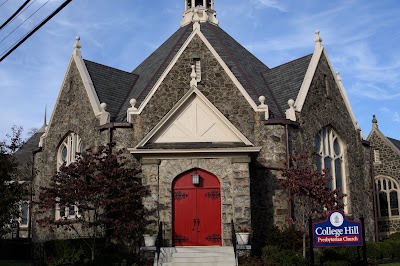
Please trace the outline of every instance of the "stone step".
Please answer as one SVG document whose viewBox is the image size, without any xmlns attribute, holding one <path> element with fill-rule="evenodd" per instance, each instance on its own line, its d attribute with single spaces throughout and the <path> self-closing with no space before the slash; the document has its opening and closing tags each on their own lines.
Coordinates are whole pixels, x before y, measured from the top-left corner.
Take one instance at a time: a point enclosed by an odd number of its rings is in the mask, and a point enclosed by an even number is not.
<svg viewBox="0 0 400 266">
<path fill-rule="evenodd" d="M 237 263 L 227 262 L 213 262 L 215 263 L 205 262 L 190 263 L 184 262 L 174 262 L 174 263 L 169 265 L 174 266 L 235 266 L 236 264 Z"/>
<path fill-rule="evenodd" d="M 189 265 L 197 266 L 201 266 L 205 265 L 210 266 L 235 266 L 236 262 L 233 249 L 232 247 L 176 247 L 172 254 L 172 258 L 171 262 L 162 265 L 169 266 L 175 266 L 173 265 L 182 266 L 191 266 Z"/>
</svg>

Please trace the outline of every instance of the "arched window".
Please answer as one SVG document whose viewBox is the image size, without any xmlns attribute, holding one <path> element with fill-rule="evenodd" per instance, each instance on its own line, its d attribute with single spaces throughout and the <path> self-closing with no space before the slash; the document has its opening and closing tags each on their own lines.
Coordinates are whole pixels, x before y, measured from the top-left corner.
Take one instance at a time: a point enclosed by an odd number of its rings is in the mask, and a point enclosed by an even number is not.
<svg viewBox="0 0 400 266">
<path fill-rule="evenodd" d="M 328 187 L 333 190 L 338 188 L 340 194 L 347 194 L 346 182 L 345 178 L 344 167 L 344 146 L 342 142 L 336 133 L 332 128 L 327 127 L 320 130 L 316 137 L 316 164 L 319 171 L 327 168 L 331 171 L 329 173 L 332 179 Z M 346 196 L 344 199 L 345 207 L 346 212 Z"/>
<path fill-rule="evenodd" d="M 78 155 L 83 151 L 82 147 L 82 143 L 81 139 L 78 134 L 72 132 L 66 136 L 66 137 L 60 145 L 58 149 L 57 158 L 57 170 L 65 163 L 67 165 L 71 163 L 76 161 Z M 56 219 L 65 218 L 75 218 L 78 214 L 78 209 L 76 205 L 62 206 L 57 203 L 55 215 Z"/>
<path fill-rule="evenodd" d="M 67 165 L 75 161 L 78 154 L 82 152 L 82 147 L 81 138 L 75 133 L 70 133 L 64 140 L 59 147 L 58 152 L 57 159 L 57 163 L 58 169 L 62 164 L 66 163 L 66 165 Z"/>
<path fill-rule="evenodd" d="M 399 186 L 398 182 L 394 179 L 389 177 L 379 177 L 375 179 L 377 192 L 378 202 L 378 213 L 379 217 L 387 217 L 398 216 L 400 215 L 399 210 Z"/>
</svg>

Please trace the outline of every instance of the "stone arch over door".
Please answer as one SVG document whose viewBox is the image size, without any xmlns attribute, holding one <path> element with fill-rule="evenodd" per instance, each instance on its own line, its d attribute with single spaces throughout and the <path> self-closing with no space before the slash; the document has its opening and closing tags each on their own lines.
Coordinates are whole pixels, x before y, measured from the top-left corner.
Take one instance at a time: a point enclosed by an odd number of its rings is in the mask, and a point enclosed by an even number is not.
<svg viewBox="0 0 400 266">
<path fill-rule="evenodd" d="M 202 169 L 195 168 L 181 174 L 174 179 L 172 183 L 172 208 L 173 246 L 218 246 L 222 245 L 221 187 L 220 182 L 216 176 Z M 196 178 L 198 182 L 194 181 Z"/>
</svg>

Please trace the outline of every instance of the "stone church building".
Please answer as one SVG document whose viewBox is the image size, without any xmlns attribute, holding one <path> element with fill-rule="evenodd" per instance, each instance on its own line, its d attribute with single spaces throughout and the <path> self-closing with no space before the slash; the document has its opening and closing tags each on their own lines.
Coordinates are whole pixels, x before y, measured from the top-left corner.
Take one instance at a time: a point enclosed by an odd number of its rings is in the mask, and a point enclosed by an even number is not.
<svg viewBox="0 0 400 266">
<path fill-rule="evenodd" d="M 400 192 L 400 141 L 386 136 L 379 130 L 378 121 L 374 115 L 372 122 L 372 129 L 367 139 L 372 144 L 373 150 L 374 183 L 377 202 L 376 203 L 376 216 L 380 240 L 386 238 L 391 234 L 400 232 L 400 212 L 399 214 Z"/>
<path fill-rule="evenodd" d="M 310 38 L 310 54 L 271 69 L 219 27 L 213 0 L 185 0 L 183 18 L 177 31 L 130 73 L 84 59 L 78 37 L 50 120 L 38 143 L 40 150 L 34 154 L 34 191 L 47 183 L 60 165 L 74 161 L 76 153 L 95 146 L 115 142 L 117 148 L 124 148 L 132 161 L 140 165 L 143 184 L 149 188 L 151 195 L 144 199 L 144 206 L 153 213 L 147 218 L 155 222 L 163 222 L 166 242 L 169 246 L 232 246 L 231 221 L 238 227 L 252 227 L 254 238 L 269 225 L 283 226 L 292 214 L 287 193 L 276 184 L 281 175 L 280 169 L 289 161 L 290 154 L 310 154 L 316 169 L 330 168 L 332 179 L 331 188 L 346 194 L 344 212 L 355 220 L 362 216 L 366 218 L 367 239 L 372 240 L 376 237 L 373 191 L 374 184 L 371 169 L 371 147 L 369 142 L 363 139 L 339 75 L 333 67 L 317 30 L 314 49 Z M 49 232 L 36 225 L 37 209 L 32 207 L 32 237 L 34 241 L 73 237 L 73 232 Z M 65 217 L 72 219 L 78 210 L 66 207 L 54 209 L 54 219 Z M 396 153 L 391 144 L 382 140 L 381 157 L 386 151 Z M 391 180 L 400 173 L 383 172 L 381 176 Z M 374 141 L 380 137 L 377 127 L 369 138 Z M 381 206 L 381 213 L 388 210 Z"/>
</svg>

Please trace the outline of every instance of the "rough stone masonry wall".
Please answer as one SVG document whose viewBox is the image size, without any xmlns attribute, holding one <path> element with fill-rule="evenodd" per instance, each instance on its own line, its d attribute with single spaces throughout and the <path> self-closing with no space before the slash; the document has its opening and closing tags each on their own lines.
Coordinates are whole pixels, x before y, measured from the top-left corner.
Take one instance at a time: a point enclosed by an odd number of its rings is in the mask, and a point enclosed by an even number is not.
<svg viewBox="0 0 400 266">
<path fill-rule="evenodd" d="M 274 223 L 283 224 L 287 217 L 287 196 L 280 191 L 276 191 L 275 183 L 277 172 L 269 170 L 265 167 L 276 166 L 282 167 L 285 158 L 285 147 L 284 126 L 265 126 L 262 117 L 254 111 L 219 63 L 199 37 L 195 36 L 162 83 L 140 115 L 133 115 L 133 124 L 134 146 L 138 143 L 167 113 L 184 95 L 189 90 L 191 67 L 193 63 L 192 55 L 200 56 L 202 73 L 202 81 L 198 84 L 198 88 L 222 114 L 256 146 L 262 146 L 262 152 L 251 162 L 251 190 L 252 196 L 251 201 L 252 223 L 253 228 L 266 227 Z M 232 169 L 232 163 L 228 160 L 224 160 L 210 172 L 221 178 L 218 174 L 226 169 Z M 142 165 L 144 175 L 148 175 L 143 182 L 149 182 L 154 176 L 155 166 Z M 247 208 L 236 204 L 231 207 L 240 212 L 247 213 Z M 172 180 L 170 176 L 163 185 L 170 189 Z M 154 207 L 156 202 L 150 203 L 150 199 L 145 203 L 149 207 Z M 232 201 L 231 196 L 227 194 L 226 201 L 228 205 Z M 154 178 L 151 190 L 155 191 Z M 177 165 L 177 160 L 169 162 Z M 226 243 L 230 237 L 225 235 Z M 193 167 L 202 167 L 193 163 Z M 181 172 L 176 172 L 175 177 Z M 160 177 L 164 176 L 160 172 Z M 240 183 L 245 182 L 241 179 Z M 229 221 L 228 213 L 226 213 Z"/>
<path fill-rule="evenodd" d="M 384 140 L 386 137 L 376 131 L 373 131 L 369 139 L 372 145 L 372 149 L 376 149 L 380 151 L 379 152 L 380 162 L 374 162 L 374 177 L 383 176 L 394 178 L 400 184 L 400 156 L 391 146 L 387 144 L 388 139 Z M 390 219 L 388 218 L 380 218 L 378 224 L 378 229 L 381 237 L 386 237 L 395 232 L 400 232 L 400 216 L 398 216 Z"/>
<path fill-rule="evenodd" d="M 385 142 L 389 139 L 383 140 L 375 131 L 370 137 L 370 141 L 374 149 L 378 149 L 380 156 L 380 163 L 374 163 L 374 175 L 376 176 L 380 175 L 392 177 L 398 181 L 400 181 L 400 155 L 390 146 Z"/>
<path fill-rule="evenodd" d="M 61 88 L 62 92 L 55 107 L 47 136 L 44 140 L 43 151 L 36 154 L 35 159 L 34 197 L 34 200 L 38 200 L 39 190 L 41 186 L 48 186 L 51 176 L 55 174 L 57 170 L 57 152 L 60 144 L 69 133 L 73 132 L 77 134 L 82 138 L 83 149 L 106 143 L 106 135 L 100 133 L 98 129 L 99 121 L 95 116 L 78 70 L 74 60 L 71 65 L 66 77 L 65 82 Z M 45 228 L 39 227 L 37 223 L 33 225 L 33 237 L 35 241 L 40 241 L 58 238 L 67 238 L 76 237 L 73 232 L 66 231 L 62 229 L 52 232 Z M 33 222 L 39 217 L 37 213 L 37 205 L 33 210 Z M 50 214 L 54 215 L 54 210 L 49 210 Z"/>
<path fill-rule="evenodd" d="M 330 126 L 336 131 L 340 138 L 345 144 L 345 173 L 347 181 L 347 189 L 348 211 L 356 220 L 363 215 L 365 217 L 367 232 L 367 238 L 372 239 L 374 235 L 374 224 L 371 176 L 370 171 L 369 148 L 363 146 L 359 132 L 355 129 L 331 70 L 324 54 L 319 63 L 301 113 L 298 114 L 299 128 L 293 128 L 290 132 L 290 141 L 291 153 L 296 154 L 306 153 L 311 155 L 311 161 L 315 163 L 315 139 L 319 131 L 326 126 Z"/>
</svg>

